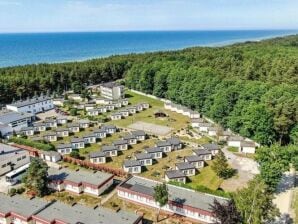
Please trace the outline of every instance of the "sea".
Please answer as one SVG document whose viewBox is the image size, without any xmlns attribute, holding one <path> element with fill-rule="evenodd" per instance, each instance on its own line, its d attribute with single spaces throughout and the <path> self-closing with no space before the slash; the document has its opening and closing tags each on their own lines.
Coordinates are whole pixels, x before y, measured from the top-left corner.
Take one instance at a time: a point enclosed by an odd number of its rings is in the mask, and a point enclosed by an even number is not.
<svg viewBox="0 0 298 224">
<path fill-rule="evenodd" d="M 0 67 L 16 66 L 19 65 L 45 63 L 52 63 L 78 61 L 114 55 L 119 55 L 133 53 L 153 52 L 157 51 L 174 50 L 197 46 L 221 46 L 239 42 L 252 41 L 257 41 L 268 38 L 293 34 L 298 34 L 297 30 L 228 30 L 224 31 L 148 31 L 114 32 L 79 32 L 57 33 L 18 33 L 0 34 Z"/>
</svg>

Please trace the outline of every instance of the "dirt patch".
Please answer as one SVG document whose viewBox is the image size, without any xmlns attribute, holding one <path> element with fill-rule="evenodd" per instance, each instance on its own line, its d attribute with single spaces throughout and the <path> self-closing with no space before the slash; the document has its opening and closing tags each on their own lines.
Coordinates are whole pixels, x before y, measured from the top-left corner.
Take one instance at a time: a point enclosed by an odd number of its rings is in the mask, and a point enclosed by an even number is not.
<svg viewBox="0 0 298 224">
<path fill-rule="evenodd" d="M 165 135 L 169 134 L 172 130 L 172 128 L 166 126 L 158 125 L 150 123 L 142 122 L 143 121 L 138 121 L 128 126 L 128 128 L 138 130 L 142 130 L 149 133 L 157 135 Z"/>
</svg>

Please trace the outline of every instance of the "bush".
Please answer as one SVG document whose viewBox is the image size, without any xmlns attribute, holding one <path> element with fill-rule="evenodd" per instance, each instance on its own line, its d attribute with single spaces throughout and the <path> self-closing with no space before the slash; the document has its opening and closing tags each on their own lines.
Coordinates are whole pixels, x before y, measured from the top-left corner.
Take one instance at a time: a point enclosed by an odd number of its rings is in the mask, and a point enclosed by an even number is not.
<svg viewBox="0 0 298 224">
<path fill-rule="evenodd" d="M 70 115 L 72 116 L 76 116 L 77 114 L 77 109 L 76 108 L 72 108 L 71 110 L 70 108 Z"/>
<path fill-rule="evenodd" d="M 25 192 L 25 188 L 21 187 L 19 188 L 17 188 L 16 191 L 17 194 L 21 194 Z"/>
<path fill-rule="evenodd" d="M 81 157 L 78 151 L 72 151 L 70 154 L 71 157 L 76 159 L 80 159 Z"/>
<path fill-rule="evenodd" d="M 13 188 L 9 189 L 8 195 L 9 194 L 10 196 L 14 196 L 17 192 L 18 191 L 14 188 Z"/>
<path fill-rule="evenodd" d="M 29 146 L 40 150 L 47 151 L 55 151 L 55 147 L 51 144 L 46 144 L 30 140 L 30 139 L 19 138 L 17 137 L 13 137 L 8 140 L 11 142 L 13 142 L 17 144 Z"/>
</svg>

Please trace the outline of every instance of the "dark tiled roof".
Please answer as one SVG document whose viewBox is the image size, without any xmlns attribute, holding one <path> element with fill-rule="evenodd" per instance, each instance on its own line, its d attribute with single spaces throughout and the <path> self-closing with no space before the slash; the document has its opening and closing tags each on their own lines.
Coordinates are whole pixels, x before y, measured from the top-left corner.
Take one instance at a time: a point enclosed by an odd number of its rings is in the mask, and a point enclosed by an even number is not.
<svg viewBox="0 0 298 224">
<path fill-rule="evenodd" d="M 152 156 L 150 154 L 146 153 L 137 153 L 136 155 L 135 153 L 136 160 L 151 159 L 152 159 Z"/>
<path fill-rule="evenodd" d="M 182 172 L 178 170 L 169 170 L 171 171 L 166 171 L 165 174 L 169 179 L 184 177 L 186 177 L 186 175 Z"/>
<path fill-rule="evenodd" d="M 194 165 L 187 162 L 183 162 L 181 163 L 177 163 L 176 165 L 179 170 L 196 169 L 195 168 L 195 166 Z"/>
</svg>

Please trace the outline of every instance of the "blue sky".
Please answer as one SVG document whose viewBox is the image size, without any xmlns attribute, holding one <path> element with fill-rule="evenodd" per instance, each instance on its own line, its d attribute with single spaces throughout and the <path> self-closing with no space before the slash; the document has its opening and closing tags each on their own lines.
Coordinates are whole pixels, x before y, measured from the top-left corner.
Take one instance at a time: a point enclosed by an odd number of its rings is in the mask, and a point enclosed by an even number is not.
<svg viewBox="0 0 298 224">
<path fill-rule="evenodd" d="M 36 32 L 93 31 L 140 30 L 188 30 L 261 29 L 298 29 L 298 0 L 0 0 L 0 32 Z"/>
</svg>

